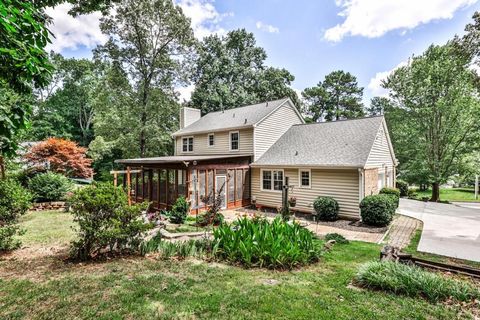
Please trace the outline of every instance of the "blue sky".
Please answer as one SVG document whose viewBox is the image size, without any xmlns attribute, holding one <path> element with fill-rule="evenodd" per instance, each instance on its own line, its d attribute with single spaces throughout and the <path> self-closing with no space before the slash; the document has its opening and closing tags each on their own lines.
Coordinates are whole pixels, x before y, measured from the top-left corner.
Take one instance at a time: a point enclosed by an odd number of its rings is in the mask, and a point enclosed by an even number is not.
<svg viewBox="0 0 480 320">
<path fill-rule="evenodd" d="M 286 68 L 295 76 L 294 88 L 300 91 L 307 87 L 316 85 L 325 75 L 334 70 L 341 69 L 356 75 L 360 85 L 365 87 L 365 100 L 375 95 L 386 94 L 379 87 L 380 80 L 386 76 L 389 72 L 414 54 L 420 54 L 432 43 L 440 44 L 445 42 L 456 34 L 462 34 L 466 24 L 470 22 L 474 12 L 480 9 L 480 2 L 476 0 L 322 0 L 315 1 L 301 0 L 294 1 L 265 0 L 177 0 L 184 10 L 185 14 L 191 18 L 195 33 L 199 38 L 212 33 L 222 33 L 239 28 L 244 28 L 255 34 L 258 45 L 264 47 L 268 54 L 267 65 Z M 55 19 L 51 30 L 58 36 L 51 48 L 69 57 L 90 57 L 92 47 L 105 40 L 98 29 L 99 14 L 93 14 L 75 19 L 66 15 L 68 3 L 47 11 Z M 186 98 L 192 87 L 180 90 Z"/>
</svg>

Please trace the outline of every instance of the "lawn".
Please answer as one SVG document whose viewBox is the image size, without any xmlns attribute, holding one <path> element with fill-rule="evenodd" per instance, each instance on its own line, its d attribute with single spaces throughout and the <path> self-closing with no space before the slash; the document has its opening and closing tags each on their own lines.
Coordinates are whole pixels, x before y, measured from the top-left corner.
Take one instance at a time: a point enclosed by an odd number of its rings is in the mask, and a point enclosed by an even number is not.
<svg viewBox="0 0 480 320">
<path fill-rule="evenodd" d="M 436 319 L 470 318 L 468 314 L 459 314 L 459 309 L 438 304 L 431 304 L 422 299 L 410 298 L 381 292 L 352 289 L 348 287 L 359 265 L 364 262 L 378 259 L 380 246 L 359 242 L 343 245 L 337 245 L 315 265 L 290 272 L 277 272 L 260 269 L 249 270 L 218 263 L 209 263 L 195 259 L 162 261 L 153 258 L 131 257 L 118 258 L 96 263 L 72 263 L 64 260 L 66 252 L 41 256 L 14 258 L 10 255 L 0 259 L 0 319 L 63 319 L 67 318 L 98 319 L 300 319 Z M 29 220 L 27 215 L 22 223 L 29 231 L 40 230 L 40 234 L 26 238 L 33 243 L 37 240 L 43 245 L 66 243 L 73 237 L 69 231 L 60 232 L 60 224 L 67 228 L 71 223 L 64 214 L 46 213 L 34 213 Z M 48 224 L 53 227 L 51 235 L 44 226 Z"/>
<path fill-rule="evenodd" d="M 440 191 L 440 199 L 443 201 L 479 201 L 474 198 L 474 188 L 441 188 Z M 419 199 L 423 197 L 431 197 L 432 193 L 431 189 L 425 190 L 427 191 L 422 191 L 416 190 Z"/>
</svg>

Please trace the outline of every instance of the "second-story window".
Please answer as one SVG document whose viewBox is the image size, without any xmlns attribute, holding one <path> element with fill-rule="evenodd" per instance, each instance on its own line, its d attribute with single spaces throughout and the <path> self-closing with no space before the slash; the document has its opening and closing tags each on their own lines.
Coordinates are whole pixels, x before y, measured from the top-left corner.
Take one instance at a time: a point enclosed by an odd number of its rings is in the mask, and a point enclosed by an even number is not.
<svg viewBox="0 0 480 320">
<path fill-rule="evenodd" d="M 186 137 L 182 139 L 182 151 L 185 152 L 193 152 L 193 137 Z"/>
<path fill-rule="evenodd" d="M 208 137 L 208 146 L 214 146 L 214 134 L 209 134 Z"/>
<path fill-rule="evenodd" d="M 239 150 L 239 132 L 237 131 L 235 132 L 230 132 L 230 150 L 233 151 Z"/>
</svg>

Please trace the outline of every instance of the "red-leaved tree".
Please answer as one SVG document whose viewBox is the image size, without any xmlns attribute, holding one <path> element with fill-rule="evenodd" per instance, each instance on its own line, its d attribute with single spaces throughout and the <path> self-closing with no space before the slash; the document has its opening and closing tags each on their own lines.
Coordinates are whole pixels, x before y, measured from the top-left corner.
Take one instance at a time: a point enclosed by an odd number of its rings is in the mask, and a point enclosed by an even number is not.
<svg viewBox="0 0 480 320">
<path fill-rule="evenodd" d="M 71 177 L 90 178 L 93 176 L 93 169 L 91 168 L 92 160 L 86 157 L 86 153 L 87 149 L 79 146 L 78 144 L 72 141 L 58 138 L 50 138 L 41 142 L 34 146 L 24 155 L 24 159 L 32 166 L 40 170 L 45 169 Z"/>
</svg>

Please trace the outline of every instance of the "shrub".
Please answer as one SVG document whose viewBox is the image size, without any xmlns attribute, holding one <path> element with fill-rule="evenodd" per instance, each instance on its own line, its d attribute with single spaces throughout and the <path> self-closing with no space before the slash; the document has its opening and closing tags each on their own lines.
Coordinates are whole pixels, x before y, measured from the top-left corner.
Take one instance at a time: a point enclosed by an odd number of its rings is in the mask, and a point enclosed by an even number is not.
<svg viewBox="0 0 480 320">
<path fill-rule="evenodd" d="M 396 187 L 399 191 L 400 193 L 400 197 L 404 197 L 408 196 L 409 188 L 408 184 L 406 181 L 402 180 L 397 180 L 396 183 Z"/>
<path fill-rule="evenodd" d="M 146 209 L 148 203 L 140 204 L 129 206 L 125 192 L 119 187 L 115 187 L 109 183 L 100 183 L 76 190 L 69 202 L 73 211 L 74 220 L 78 225 L 77 240 L 73 242 L 72 257 L 82 260 L 90 259 L 103 252 L 136 252 L 143 238 L 144 232 L 153 227 L 153 224 L 144 222 L 142 215 L 142 211 Z"/>
<path fill-rule="evenodd" d="M 205 256 L 208 252 L 210 248 L 209 240 L 202 239 L 200 240 L 194 240 L 171 242 L 163 240 L 160 236 L 156 236 L 148 241 L 142 243 L 140 247 L 140 252 L 144 255 L 150 253 L 159 253 L 161 258 L 166 259 L 173 257 L 181 258 L 192 257 L 196 257 L 201 258 Z"/>
<path fill-rule="evenodd" d="M 385 187 L 381 189 L 379 193 L 392 196 L 396 205 L 396 208 L 398 208 L 400 195 L 400 191 L 398 189 Z"/>
<path fill-rule="evenodd" d="M 330 197 L 317 197 L 313 204 L 316 214 L 317 212 L 317 217 L 321 220 L 329 221 L 333 221 L 338 219 L 339 206 L 336 200 Z"/>
<path fill-rule="evenodd" d="M 446 278 L 438 274 L 432 273 L 415 266 L 411 266 L 389 261 L 382 262 L 370 262 L 361 266 L 355 280 L 360 285 L 367 288 L 376 289 L 392 292 L 396 294 L 401 294 L 413 297 L 424 297 L 430 301 L 435 302 L 445 301 L 451 297 L 459 301 L 469 301 L 480 298 L 480 293 L 478 289 L 465 282 Z"/>
<path fill-rule="evenodd" d="M 246 267 L 264 267 L 274 269 L 290 269 L 296 266 L 305 265 L 316 261 L 320 258 L 321 252 L 320 244 L 316 240 L 313 234 L 308 230 L 295 223 L 284 222 L 281 218 L 277 218 L 271 222 L 265 219 L 261 219 L 251 220 L 247 218 L 238 219 L 232 226 L 224 224 L 213 230 L 213 253 L 215 257 L 235 263 L 243 264 Z"/>
<path fill-rule="evenodd" d="M 325 240 L 327 241 L 331 240 L 335 240 L 336 243 L 343 244 L 348 244 L 349 242 L 345 237 L 337 233 L 329 233 L 325 235 Z"/>
<path fill-rule="evenodd" d="M 69 179 L 62 175 L 51 172 L 46 173 L 38 174 L 31 179 L 28 184 L 29 188 L 34 195 L 37 201 L 56 201 L 63 200 L 65 196 L 73 187 L 73 183 Z"/>
<path fill-rule="evenodd" d="M 220 212 L 216 212 L 209 210 L 197 216 L 197 222 L 198 226 L 202 226 L 213 225 L 217 226 L 224 222 L 224 216 Z"/>
<path fill-rule="evenodd" d="M 383 194 L 375 195 L 368 196 L 363 199 L 360 204 L 361 217 L 363 222 L 369 225 L 382 227 L 388 225 L 391 221 L 395 212 L 395 206 L 394 199 L 391 195 Z"/>
<path fill-rule="evenodd" d="M 418 198 L 418 193 L 414 190 L 410 190 L 409 188 L 407 195 L 408 198 L 411 199 L 417 200 Z"/>
<path fill-rule="evenodd" d="M 21 244 L 19 240 L 14 237 L 22 232 L 15 224 L 20 216 L 26 213 L 30 206 L 31 205 L 32 195 L 17 182 L 8 178 L 7 180 L 0 180 L 0 251 L 17 249 Z"/>
<path fill-rule="evenodd" d="M 170 222 L 180 224 L 184 223 L 189 211 L 189 204 L 184 196 L 180 196 L 176 201 L 172 208 L 170 212 Z"/>
</svg>

